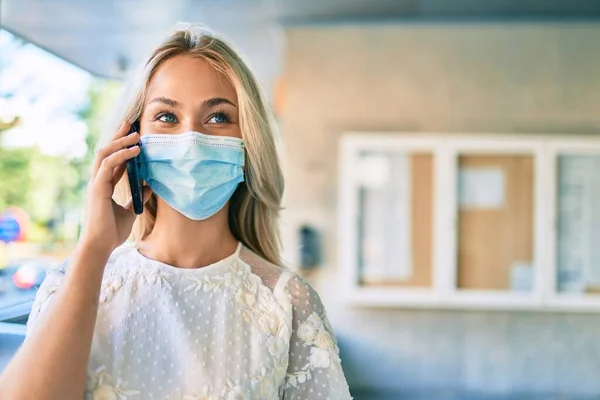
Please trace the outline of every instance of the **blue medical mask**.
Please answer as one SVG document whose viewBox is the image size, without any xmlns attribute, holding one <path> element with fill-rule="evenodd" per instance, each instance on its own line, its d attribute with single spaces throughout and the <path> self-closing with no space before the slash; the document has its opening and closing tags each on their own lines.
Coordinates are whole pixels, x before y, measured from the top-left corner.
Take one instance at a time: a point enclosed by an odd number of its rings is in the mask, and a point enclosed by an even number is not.
<svg viewBox="0 0 600 400">
<path fill-rule="evenodd" d="M 239 183 L 244 181 L 243 165 L 245 160 L 244 143 L 241 139 L 231 137 L 211 136 L 195 132 L 189 132 L 182 134 L 155 134 L 143 135 L 140 140 L 141 150 L 139 157 L 141 176 L 155 193 L 173 208 L 192 220 L 205 220 L 220 211 L 233 194 Z"/>
</svg>

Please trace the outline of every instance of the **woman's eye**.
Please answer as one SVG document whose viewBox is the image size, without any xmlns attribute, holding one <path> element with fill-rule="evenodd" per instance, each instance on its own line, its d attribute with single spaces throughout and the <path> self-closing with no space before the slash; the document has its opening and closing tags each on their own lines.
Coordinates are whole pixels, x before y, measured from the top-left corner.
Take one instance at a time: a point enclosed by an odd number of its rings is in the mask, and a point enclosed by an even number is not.
<svg viewBox="0 0 600 400">
<path fill-rule="evenodd" d="M 162 122 L 169 123 L 173 123 L 177 122 L 177 119 L 174 114 L 170 113 L 166 113 L 159 115 L 157 119 Z"/>
<path fill-rule="evenodd" d="M 218 112 L 218 113 L 213 114 L 209 119 L 207 123 L 217 124 L 221 124 L 230 122 L 230 118 L 229 117 L 226 113 L 222 112 Z"/>
</svg>

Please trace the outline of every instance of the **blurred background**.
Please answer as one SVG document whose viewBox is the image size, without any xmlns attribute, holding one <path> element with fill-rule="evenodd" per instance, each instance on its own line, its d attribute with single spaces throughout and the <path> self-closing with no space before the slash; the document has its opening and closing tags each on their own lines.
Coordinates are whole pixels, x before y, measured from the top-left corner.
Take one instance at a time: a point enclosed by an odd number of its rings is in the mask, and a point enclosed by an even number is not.
<svg viewBox="0 0 600 400">
<path fill-rule="evenodd" d="M 177 21 L 202 23 L 229 39 L 243 54 L 259 79 L 279 132 L 278 143 L 287 183 L 282 218 L 284 256 L 290 267 L 300 272 L 320 293 L 339 340 L 344 369 L 355 399 L 600 399 L 600 31 L 600 2 L 593 0 L 168 0 L 0 0 L 0 370 L 21 343 L 32 300 L 46 270 L 68 256 L 77 241 L 83 218 L 84 195 L 95 144 L 105 118 L 128 75 Z"/>
</svg>

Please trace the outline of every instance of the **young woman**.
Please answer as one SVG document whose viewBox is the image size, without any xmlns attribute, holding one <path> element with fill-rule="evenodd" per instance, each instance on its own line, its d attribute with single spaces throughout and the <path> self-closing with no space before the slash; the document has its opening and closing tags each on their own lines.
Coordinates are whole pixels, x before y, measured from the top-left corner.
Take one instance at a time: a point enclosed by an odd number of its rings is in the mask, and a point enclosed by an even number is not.
<svg viewBox="0 0 600 400">
<path fill-rule="evenodd" d="M 86 224 L 74 254 L 62 268 L 49 272 L 38 293 L 30 318 L 25 342 L 0 378 L 0 392 L 5 399 L 177 399 L 350 399 L 350 394 L 340 363 L 336 341 L 318 294 L 294 273 L 280 266 L 277 220 L 283 187 L 271 127 L 254 77 L 240 58 L 226 43 L 200 28 L 188 26 L 176 29 L 149 57 L 143 70 L 131 81 L 116 119 L 119 129 L 98 153 L 89 186 Z M 140 155 L 141 173 L 148 186 L 144 188 L 145 211 L 137 219 L 132 209 L 125 171 L 126 160 Z M 129 122 L 140 120 L 140 133 L 128 135 Z M 134 245 L 123 244 L 133 231 Z"/>
</svg>

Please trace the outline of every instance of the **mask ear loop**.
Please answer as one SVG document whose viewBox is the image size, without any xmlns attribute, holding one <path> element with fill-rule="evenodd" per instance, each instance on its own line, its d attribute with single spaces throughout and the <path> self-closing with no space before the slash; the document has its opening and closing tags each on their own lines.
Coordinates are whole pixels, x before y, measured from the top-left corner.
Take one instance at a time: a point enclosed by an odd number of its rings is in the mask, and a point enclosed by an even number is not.
<svg viewBox="0 0 600 400">
<path fill-rule="evenodd" d="M 242 166 L 242 170 L 244 174 L 244 178 L 246 175 L 246 163 L 247 155 L 245 143 L 242 140 L 241 147 L 242 145 L 243 162 Z"/>
</svg>

